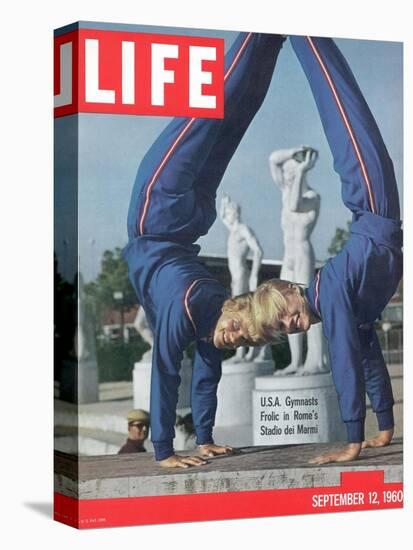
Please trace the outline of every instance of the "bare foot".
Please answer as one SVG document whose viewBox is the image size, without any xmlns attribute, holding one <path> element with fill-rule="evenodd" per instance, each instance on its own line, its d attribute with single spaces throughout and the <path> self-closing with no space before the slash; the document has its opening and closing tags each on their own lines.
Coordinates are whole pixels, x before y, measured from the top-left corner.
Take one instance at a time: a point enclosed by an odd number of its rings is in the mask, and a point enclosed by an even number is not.
<svg viewBox="0 0 413 550">
<path fill-rule="evenodd" d="M 310 460 L 309 463 L 318 465 L 330 463 L 335 462 L 343 462 L 355 460 L 359 456 L 361 449 L 361 443 L 350 443 L 345 447 L 341 450 L 316 457 Z"/>
<path fill-rule="evenodd" d="M 261 348 L 254 347 L 250 347 L 249 350 L 245 356 L 245 361 L 248 362 L 253 361 L 258 357 L 259 349 Z"/>
<path fill-rule="evenodd" d="M 227 364 L 225 365 L 232 364 L 238 364 L 246 361 L 246 360 L 245 356 L 241 355 L 236 353 L 236 354 L 229 358 L 224 361 L 223 360 L 223 364 Z"/>
<path fill-rule="evenodd" d="M 260 351 L 254 359 L 255 362 L 265 361 L 273 359 L 272 354 L 272 350 L 270 345 L 264 345 L 264 346 L 260 348 L 256 348 Z"/>
<path fill-rule="evenodd" d="M 233 452 L 233 448 L 229 446 L 210 444 L 206 444 L 202 445 L 198 445 L 199 453 L 200 451 L 201 456 L 206 457 L 212 457 L 218 455 L 226 454 L 230 454 Z"/>
<path fill-rule="evenodd" d="M 314 363 L 316 364 L 304 364 L 304 366 L 297 371 L 296 375 L 299 376 L 306 376 L 310 375 L 326 373 L 330 370 L 328 365 L 324 365 L 319 363 Z"/>
<path fill-rule="evenodd" d="M 394 434 L 394 429 L 380 431 L 376 437 L 363 441 L 362 448 L 372 448 L 388 446 L 391 442 Z"/>
<path fill-rule="evenodd" d="M 274 376 L 283 376 L 297 373 L 298 370 L 302 368 L 302 365 L 298 365 L 292 363 L 285 368 L 274 372 Z"/>
</svg>

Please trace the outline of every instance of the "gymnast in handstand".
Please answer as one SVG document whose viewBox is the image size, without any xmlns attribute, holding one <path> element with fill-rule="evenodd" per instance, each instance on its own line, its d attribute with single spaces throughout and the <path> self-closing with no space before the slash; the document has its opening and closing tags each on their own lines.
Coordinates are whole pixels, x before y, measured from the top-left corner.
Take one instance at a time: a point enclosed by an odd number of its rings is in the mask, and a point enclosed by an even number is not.
<svg viewBox="0 0 413 550">
<path fill-rule="evenodd" d="M 375 322 L 397 289 L 402 273 L 402 237 L 399 201 L 393 165 L 372 114 L 346 61 L 333 41 L 327 38 L 291 37 L 291 43 L 308 79 L 334 160 L 334 168 L 340 177 L 342 185 L 341 192 L 344 203 L 353 213 L 349 239 L 343 250 L 320 270 L 306 290 L 290 281 L 271 280 L 260 286 L 252 298 L 256 325 L 263 327 L 267 323 L 265 338 L 270 339 L 275 330 L 290 334 L 308 330 L 311 324 L 321 321 L 328 343 L 333 380 L 337 391 L 342 418 L 347 428 L 348 446 L 336 452 L 317 457 L 311 462 L 320 463 L 347 461 L 357 458 L 362 447 L 389 445 L 394 428 L 392 387 L 374 327 Z M 364 427 L 366 411 L 365 398 L 366 391 L 377 418 L 378 435 L 370 440 L 364 441 Z"/>
<path fill-rule="evenodd" d="M 204 457 L 231 452 L 231 447 L 215 444 L 212 435 L 217 403 L 217 387 L 221 374 L 221 348 L 245 345 L 247 340 L 259 342 L 252 321 L 246 319 L 242 326 L 237 321 L 239 314 L 226 311 L 228 306 L 234 309 L 227 290 L 213 278 L 198 258 L 200 247 L 194 243 L 209 230 L 216 217 L 216 192 L 228 164 L 265 97 L 284 38 L 277 35 L 241 33 L 225 57 L 224 98 L 225 119 L 177 118 L 170 123 L 147 152 L 139 168 L 132 194 L 128 217 L 129 242 L 123 253 L 129 267 L 129 276 L 154 336 L 152 363 L 150 418 L 151 422 L 151 436 L 157 461 L 165 467 L 185 467 L 204 464 Z M 195 340 L 196 348 L 192 379 L 191 404 L 199 456 L 181 456 L 174 453 L 173 442 L 181 361 L 185 348 Z"/>
</svg>

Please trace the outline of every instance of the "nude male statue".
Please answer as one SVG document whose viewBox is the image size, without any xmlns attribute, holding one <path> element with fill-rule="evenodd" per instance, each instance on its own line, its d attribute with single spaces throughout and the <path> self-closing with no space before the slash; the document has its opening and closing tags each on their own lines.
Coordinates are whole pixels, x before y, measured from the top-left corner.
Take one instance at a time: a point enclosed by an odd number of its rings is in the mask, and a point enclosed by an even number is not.
<svg viewBox="0 0 413 550">
<path fill-rule="evenodd" d="M 151 363 L 152 359 L 152 351 L 154 339 L 153 340 L 153 335 L 148 323 L 145 312 L 141 305 L 138 310 L 137 314 L 135 318 L 134 325 L 138 333 L 142 338 L 150 347 L 143 355 L 141 359 L 141 363 Z"/>
<path fill-rule="evenodd" d="M 153 334 L 147 320 L 146 314 L 142 306 L 140 306 L 134 321 L 134 326 L 136 330 L 141 337 L 150 347 L 142 356 L 140 362 L 145 363 L 152 363 L 152 356 L 154 340 Z M 183 358 L 186 359 L 188 358 L 186 350 L 183 353 Z"/>
<path fill-rule="evenodd" d="M 96 351 L 95 340 L 94 325 L 90 309 L 86 305 L 86 299 L 84 287 L 84 281 L 81 272 L 79 275 L 79 309 L 78 324 L 75 333 L 74 346 L 77 358 L 81 361 L 96 361 Z"/>
<path fill-rule="evenodd" d="M 239 205 L 231 200 L 230 195 L 224 194 L 221 201 L 220 212 L 221 219 L 228 229 L 227 253 L 228 259 L 228 263 L 231 276 L 231 292 L 232 296 L 237 296 L 246 292 L 256 290 L 258 283 L 258 275 L 263 255 L 262 249 L 254 233 L 251 228 L 241 221 L 241 210 Z M 235 355 L 226 362 L 235 363 L 254 358 L 256 354 L 252 353 L 250 357 L 246 358 L 246 347 L 238 347 Z M 250 251 L 253 254 L 251 271 L 248 269 L 247 258 Z M 252 352 L 257 351 L 251 348 Z"/>
<path fill-rule="evenodd" d="M 314 166 L 318 157 L 318 153 L 314 148 L 307 146 L 302 146 L 297 148 L 277 150 L 270 155 L 269 163 L 272 177 L 281 190 L 282 199 L 281 225 L 283 232 L 284 254 L 280 279 L 296 281 L 304 285 L 308 285 L 314 276 L 315 266 L 315 254 L 310 238 L 319 216 L 320 204 L 320 195 L 308 185 L 307 174 Z M 282 375 L 291 374 L 305 375 L 329 371 L 328 361 L 323 339 L 321 324 L 317 324 L 312 326 L 307 335 L 307 356 L 304 364 L 303 353 L 304 333 L 292 334 L 288 336 L 291 353 L 291 363 L 284 370 L 275 372 Z"/>
</svg>

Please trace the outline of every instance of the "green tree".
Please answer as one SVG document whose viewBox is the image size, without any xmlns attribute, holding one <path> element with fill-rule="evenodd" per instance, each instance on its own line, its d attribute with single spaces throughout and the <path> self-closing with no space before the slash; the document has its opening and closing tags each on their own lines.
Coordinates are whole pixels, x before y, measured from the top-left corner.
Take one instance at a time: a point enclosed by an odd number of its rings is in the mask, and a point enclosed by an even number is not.
<svg viewBox="0 0 413 550">
<path fill-rule="evenodd" d="M 350 235 L 350 226 L 351 222 L 349 220 L 347 223 L 347 229 L 340 228 L 336 228 L 336 231 L 328 249 L 328 253 L 332 256 L 336 255 L 342 250 L 348 239 Z"/>
<path fill-rule="evenodd" d="M 95 281 L 86 284 L 84 289 L 88 299 L 94 301 L 97 316 L 100 320 L 104 309 L 111 308 L 119 311 L 123 308 L 128 309 L 137 302 L 134 291 L 128 277 L 128 270 L 126 262 L 122 258 L 122 249 L 118 247 L 113 250 L 106 250 L 103 254 L 101 262 L 101 270 Z M 114 297 L 114 292 L 122 292 L 123 298 L 120 300 Z"/>
</svg>

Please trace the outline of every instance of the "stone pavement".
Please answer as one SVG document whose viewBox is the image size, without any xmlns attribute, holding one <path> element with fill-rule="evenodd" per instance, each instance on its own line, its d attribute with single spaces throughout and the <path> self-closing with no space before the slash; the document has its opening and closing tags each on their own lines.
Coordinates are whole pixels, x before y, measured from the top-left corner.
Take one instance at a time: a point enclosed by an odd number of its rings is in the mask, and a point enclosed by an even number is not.
<svg viewBox="0 0 413 550">
<path fill-rule="evenodd" d="M 342 446 L 342 443 L 281 446 L 277 447 L 251 447 L 240 449 L 233 455 L 210 459 L 207 465 L 195 468 L 183 469 L 161 469 L 154 460 L 152 453 L 146 453 L 93 457 L 80 457 L 77 462 L 76 457 L 60 452 L 55 452 L 55 490 L 61 494 L 82 499 L 88 499 L 226 492 L 333 486 L 340 485 L 341 472 L 359 471 L 384 470 L 384 482 L 403 482 L 403 460 L 402 439 L 396 439 L 390 446 L 380 449 L 367 449 L 363 451 L 358 460 L 341 464 L 314 465 L 307 463 L 310 459 L 320 454 Z"/>
</svg>

